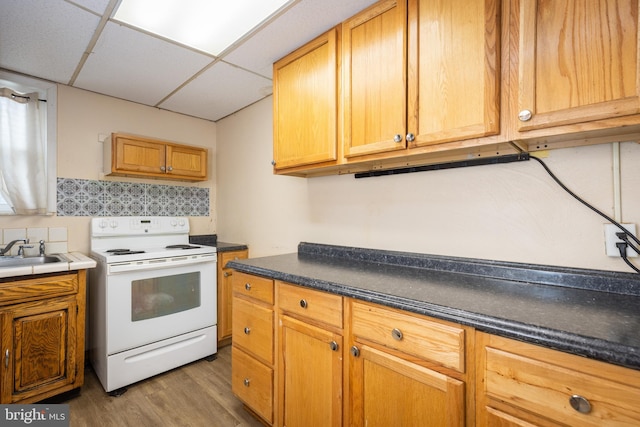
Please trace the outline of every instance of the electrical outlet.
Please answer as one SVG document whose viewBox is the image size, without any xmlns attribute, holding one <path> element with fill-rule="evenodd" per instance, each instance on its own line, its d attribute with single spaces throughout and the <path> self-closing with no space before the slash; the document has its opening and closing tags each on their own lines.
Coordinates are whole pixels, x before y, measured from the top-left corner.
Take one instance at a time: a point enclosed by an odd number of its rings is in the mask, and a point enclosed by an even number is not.
<svg viewBox="0 0 640 427">
<path fill-rule="evenodd" d="M 605 244 L 606 254 L 611 257 L 620 257 L 620 253 L 617 247 L 616 248 L 616 243 L 623 241 L 617 237 L 616 234 L 621 231 L 616 225 L 612 224 L 605 224 Z M 630 232 L 635 236 L 637 236 L 636 231 L 636 224 L 621 224 L 624 228 Z M 636 257 L 639 255 L 632 249 L 627 246 L 627 257 Z M 640 245 L 634 244 L 636 246 L 640 246 Z"/>
</svg>

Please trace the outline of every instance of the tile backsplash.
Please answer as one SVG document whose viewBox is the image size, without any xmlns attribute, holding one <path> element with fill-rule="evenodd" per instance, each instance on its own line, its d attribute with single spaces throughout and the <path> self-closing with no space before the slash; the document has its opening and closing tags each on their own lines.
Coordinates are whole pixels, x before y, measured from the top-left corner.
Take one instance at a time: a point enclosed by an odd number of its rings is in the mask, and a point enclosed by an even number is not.
<svg viewBox="0 0 640 427">
<path fill-rule="evenodd" d="M 210 197 L 208 188 L 138 183 L 65 178 L 57 178 L 57 216 L 88 216 L 92 217 L 113 216 L 210 216 Z"/>
</svg>

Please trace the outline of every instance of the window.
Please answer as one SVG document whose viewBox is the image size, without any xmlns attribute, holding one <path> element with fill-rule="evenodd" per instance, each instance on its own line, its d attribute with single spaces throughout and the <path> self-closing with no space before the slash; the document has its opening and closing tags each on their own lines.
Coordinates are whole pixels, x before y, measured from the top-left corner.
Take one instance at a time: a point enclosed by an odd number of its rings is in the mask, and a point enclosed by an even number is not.
<svg viewBox="0 0 640 427">
<path fill-rule="evenodd" d="M 4 102 L 0 107 L 2 134 L 0 134 L 0 181 L 0 214 L 9 215 L 35 215 L 52 214 L 56 212 L 56 116 L 57 88 L 54 84 L 0 70 L 0 89 L 4 95 L 0 94 Z M 38 118 L 35 130 L 41 138 L 25 137 L 22 108 L 8 114 L 13 102 L 11 95 L 7 99 L 7 93 L 14 93 L 19 97 L 25 94 L 30 94 L 42 101 L 29 100 L 37 103 Z M 27 203 L 23 201 L 39 199 L 38 203 Z M 38 162 L 32 160 L 40 155 Z M 34 141 L 39 141 L 34 147 Z"/>
</svg>

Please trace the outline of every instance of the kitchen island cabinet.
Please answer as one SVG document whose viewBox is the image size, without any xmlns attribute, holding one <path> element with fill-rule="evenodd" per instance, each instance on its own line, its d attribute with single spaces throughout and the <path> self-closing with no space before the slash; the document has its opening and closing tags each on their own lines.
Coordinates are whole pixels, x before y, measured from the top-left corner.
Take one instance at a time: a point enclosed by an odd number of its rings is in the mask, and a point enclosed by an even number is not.
<svg viewBox="0 0 640 427">
<path fill-rule="evenodd" d="M 21 403 L 33 403 L 81 387 L 84 381 L 86 270 L 78 270 L 73 272 L 55 273 L 0 280 L 0 342 L 2 346 L 3 361 L 0 370 L 0 403 L 6 404 Z"/>
</svg>

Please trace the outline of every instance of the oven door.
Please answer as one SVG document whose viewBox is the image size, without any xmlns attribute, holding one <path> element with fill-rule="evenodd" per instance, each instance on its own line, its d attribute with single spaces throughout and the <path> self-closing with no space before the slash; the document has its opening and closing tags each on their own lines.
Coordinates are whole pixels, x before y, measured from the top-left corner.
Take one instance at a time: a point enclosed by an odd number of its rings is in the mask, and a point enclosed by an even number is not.
<svg viewBox="0 0 640 427">
<path fill-rule="evenodd" d="M 217 316 L 216 311 L 216 263 L 215 258 L 198 263 L 172 267 L 165 265 L 161 268 L 153 268 L 115 273 L 107 275 L 106 298 L 106 318 L 107 354 L 110 355 L 207 327 L 215 325 Z"/>
</svg>

